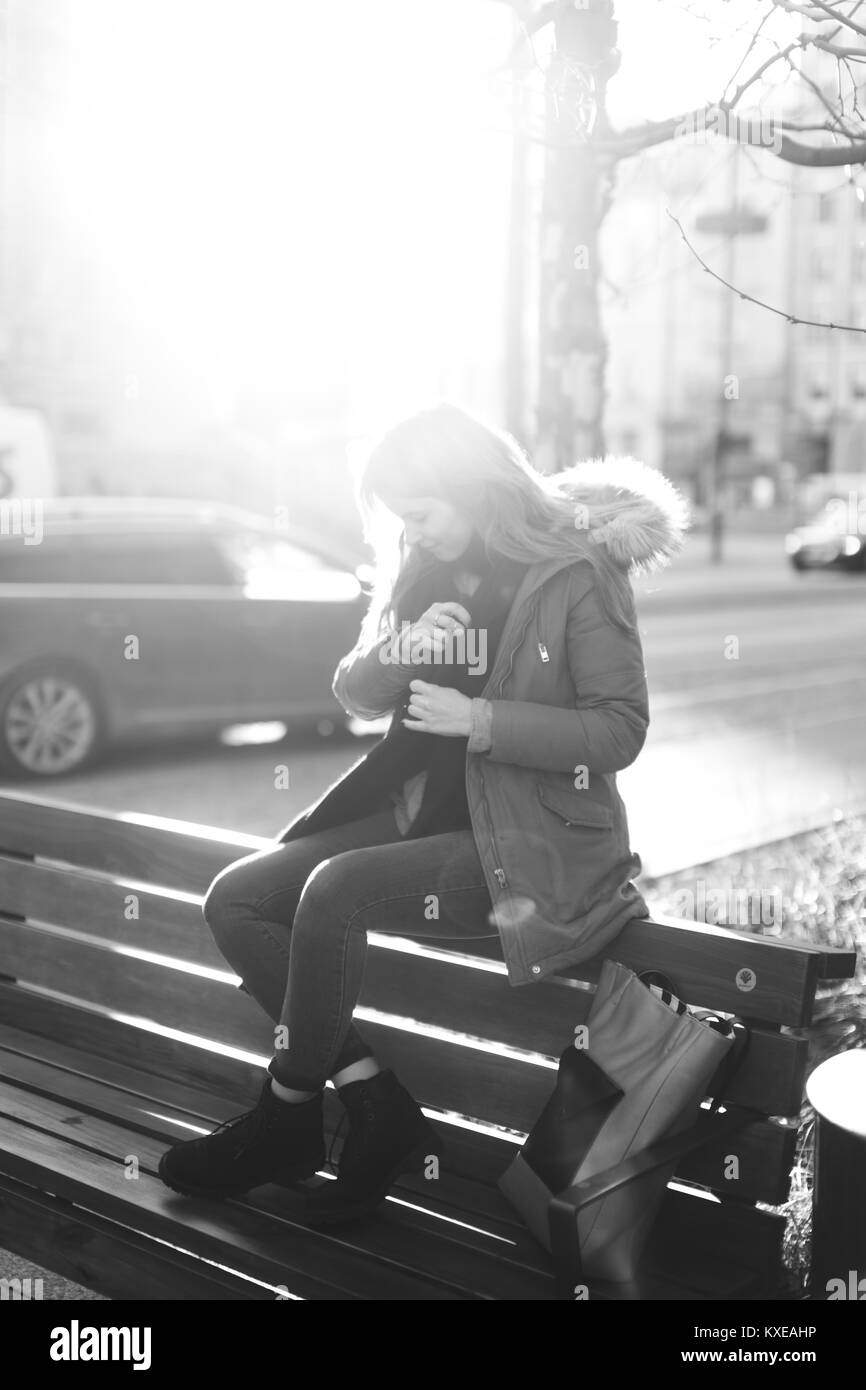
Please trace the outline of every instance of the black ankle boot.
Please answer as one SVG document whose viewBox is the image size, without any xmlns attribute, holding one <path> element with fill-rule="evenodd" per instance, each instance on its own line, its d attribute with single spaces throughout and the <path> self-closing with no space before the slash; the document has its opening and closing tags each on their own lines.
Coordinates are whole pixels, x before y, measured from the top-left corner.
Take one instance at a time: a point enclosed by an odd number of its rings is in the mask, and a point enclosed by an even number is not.
<svg viewBox="0 0 866 1390">
<path fill-rule="evenodd" d="M 271 1091 L 271 1079 L 268 1075 L 263 1084 L 260 1098 L 254 1109 L 224 1123 L 209 1135 L 177 1144 L 163 1154 L 158 1167 L 159 1176 L 168 1187 L 187 1195 L 210 1197 L 239 1195 L 265 1182 L 286 1183 L 309 1177 L 325 1164 L 322 1092 L 299 1104 L 278 1100 Z"/>
<path fill-rule="evenodd" d="M 345 1107 L 350 1125 L 339 1162 L 338 1177 L 311 1192 L 304 1206 L 304 1219 L 311 1225 L 334 1224 L 364 1216 L 381 1204 L 398 1174 L 416 1167 L 420 1173 L 428 1156 L 435 1154 L 441 1157 L 444 1145 L 416 1102 L 389 1068 L 370 1078 L 338 1087 L 338 1094 Z"/>
</svg>

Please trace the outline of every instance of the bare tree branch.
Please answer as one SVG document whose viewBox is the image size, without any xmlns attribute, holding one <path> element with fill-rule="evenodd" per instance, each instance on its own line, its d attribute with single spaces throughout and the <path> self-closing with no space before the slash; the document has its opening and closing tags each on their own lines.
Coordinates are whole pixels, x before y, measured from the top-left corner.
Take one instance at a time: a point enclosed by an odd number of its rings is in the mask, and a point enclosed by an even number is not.
<svg viewBox="0 0 866 1390">
<path fill-rule="evenodd" d="M 678 218 L 669 209 L 665 211 L 678 228 L 682 239 L 695 259 L 706 273 L 744 300 L 784 318 L 790 323 L 829 329 L 835 329 L 847 332 L 866 334 L 866 327 L 800 318 L 787 311 L 771 305 L 744 291 L 713 270 L 699 254 L 688 238 Z"/>
<path fill-rule="evenodd" d="M 789 60 L 790 53 L 803 47 L 811 41 L 807 39 L 801 38 L 789 44 L 785 49 L 778 51 L 761 64 L 749 78 L 740 85 L 729 101 L 725 101 L 718 103 L 730 108 L 735 106 L 741 99 L 744 93 L 762 77 L 769 68 L 782 59 Z"/>
<path fill-rule="evenodd" d="M 804 72 L 798 72 L 799 77 L 814 93 L 827 111 L 831 118 L 832 124 L 824 127 L 829 130 L 834 130 L 844 135 L 851 140 L 857 140 L 863 138 L 864 132 L 850 130 L 844 122 L 840 113 L 843 109 L 841 89 L 839 99 L 839 112 L 835 109 L 818 83 L 808 74 Z M 788 58 L 789 65 L 793 66 Z"/>
<path fill-rule="evenodd" d="M 866 47 L 840 46 L 815 36 L 809 42 L 814 47 L 835 56 L 842 58 L 866 58 Z"/>
<path fill-rule="evenodd" d="M 831 20 L 840 26 L 846 27 L 852 32 L 866 38 L 866 27 L 855 22 L 851 16 L 846 15 L 820 0 L 813 0 L 807 4 L 796 3 L 796 0 L 772 0 L 773 5 L 777 8 L 790 13 L 796 13 L 817 24 L 825 24 Z"/>
<path fill-rule="evenodd" d="M 851 71 L 847 58 L 843 62 L 849 77 L 853 89 L 852 98 L 853 109 L 858 118 L 864 120 L 864 114 L 859 106 L 858 91 L 858 87 L 854 75 Z"/>
<path fill-rule="evenodd" d="M 848 28 L 866 38 L 866 27 L 856 23 L 853 19 L 830 6 L 822 0 L 812 0 L 812 7 L 824 12 L 827 17 Z"/>
<path fill-rule="evenodd" d="M 740 144 L 767 147 L 768 140 L 779 134 L 779 149 L 773 148 L 773 153 L 784 161 L 806 167 L 837 167 L 847 164 L 866 162 L 866 135 L 843 147 L 809 146 L 795 141 L 785 134 L 786 123 L 782 121 L 763 122 L 760 130 L 754 130 L 754 123 L 727 112 L 727 136 Z M 656 145 L 668 142 L 684 132 L 705 129 L 722 108 L 717 105 L 697 109 L 657 122 L 650 122 L 620 132 L 611 139 L 593 141 L 593 146 L 613 160 L 626 158 Z M 816 133 L 826 130 L 824 125 L 803 127 Z"/>
<path fill-rule="evenodd" d="M 756 45 L 759 39 L 764 26 L 769 20 L 772 10 L 768 10 L 762 17 L 760 23 L 752 36 L 746 51 L 723 89 L 721 99 L 725 100 L 725 93 L 740 72 Z M 736 103 L 745 88 L 740 88 L 731 101 L 732 105 Z"/>
</svg>

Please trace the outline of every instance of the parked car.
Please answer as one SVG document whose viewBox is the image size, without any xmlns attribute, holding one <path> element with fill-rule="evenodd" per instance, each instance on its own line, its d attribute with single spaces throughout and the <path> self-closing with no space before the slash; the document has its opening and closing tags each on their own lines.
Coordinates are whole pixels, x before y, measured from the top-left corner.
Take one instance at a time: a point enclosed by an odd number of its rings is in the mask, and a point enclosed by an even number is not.
<svg viewBox="0 0 866 1390">
<path fill-rule="evenodd" d="M 866 567 L 866 533 L 859 526 L 859 515 L 845 498 L 829 498 L 808 524 L 795 527 L 785 538 L 785 550 L 794 569 L 801 572 L 807 569 L 830 568 L 852 571 L 863 571 Z"/>
<path fill-rule="evenodd" d="M 46 778 L 84 768 L 109 744 L 123 740 L 218 730 L 237 723 L 280 720 L 292 725 L 328 720 L 345 725 L 345 714 L 330 690 L 338 659 L 354 645 L 367 601 L 361 586 L 365 570 L 308 533 L 278 528 L 266 517 L 221 505 L 158 499 L 85 497 L 45 500 L 39 543 L 30 543 L 7 522 L 0 539 L 0 765 L 5 772 Z"/>
</svg>

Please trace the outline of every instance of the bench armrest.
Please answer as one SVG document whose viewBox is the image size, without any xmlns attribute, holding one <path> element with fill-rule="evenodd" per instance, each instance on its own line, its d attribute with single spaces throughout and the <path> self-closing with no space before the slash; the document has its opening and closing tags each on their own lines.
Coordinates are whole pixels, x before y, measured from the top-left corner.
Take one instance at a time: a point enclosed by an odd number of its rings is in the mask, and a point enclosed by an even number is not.
<svg viewBox="0 0 866 1390">
<path fill-rule="evenodd" d="M 822 946 L 820 950 L 821 954 L 821 961 L 819 969 L 819 979 L 824 980 L 840 980 L 852 978 L 856 974 L 857 962 L 857 949 L 829 947 Z"/>
<path fill-rule="evenodd" d="M 579 1243 L 577 1237 L 577 1218 L 580 1211 L 651 1172 L 703 1147 L 707 1142 L 721 1138 L 744 1127 L 754 1116 L 748 1111 L 740 1109 L 709 1118 L 703 1117 L 688 1129 L 660 1140 L 617 1164 L 562 1191 L 551 1199 L 549 1210 L 551 1249 L 559 1273 L 569 1289 L 569 1298 L 575 1283 L 583 1282 Z"/>
</svg>

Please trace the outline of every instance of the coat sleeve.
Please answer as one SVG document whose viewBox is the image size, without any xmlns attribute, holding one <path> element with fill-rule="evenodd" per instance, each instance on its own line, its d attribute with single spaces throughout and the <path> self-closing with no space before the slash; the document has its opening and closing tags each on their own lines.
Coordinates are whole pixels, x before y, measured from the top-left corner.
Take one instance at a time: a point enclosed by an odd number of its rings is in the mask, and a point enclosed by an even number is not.
<svg viewBox="0 0 866 1390">
<path fill-rule="evenodd" d="M 399 662 L 399 638 L 403 622 L 415 622 L 433 601 L 432 592 L 440 581 L 438 570 L 419 577 L 403 596 L 397 617 L 397 627 L 373 643 L 365 645 L 360 641 L 338 664 L 332 682 L 332 691 L 343 708 L 350 714 L 362 719 L 375 719 L 393 712 L 408 693 L 410 683 L 418 674 L 417 664 Z M 383 648 L 394 639 L 394 648 L 385 655 Z"/>
<path fill-rule="evenodd" d="M 644 745 L 649 724 L 648 695 L 641 642 L 636 629 L 629 635 L 608 620 L 600 605 L 594 576 L 587 576 L 587 566 L 581 565 L 572 570 L 565 638 L 569 665 L 575 688 L 575 708 L 563 708 L 537 703 L 493 699 L 488 759 L 549 771 L 568 771 L 584 765 L 590 773 L 615 773 L 631 765 Z"/>
<path fill-rule="evenodd" d="M 390 653 L 385 657 L 384 647 L 392 639 L 387 635 L 371 646 L 356 645 L 339 663 L 332 681 L 332 691 L 346 712 L 362 719 L 373 719 L 390 713 L 399 703 L 407 691 L 415 673 L 411 664 L 402 664 L 395 661 Z"/>
</svg>

